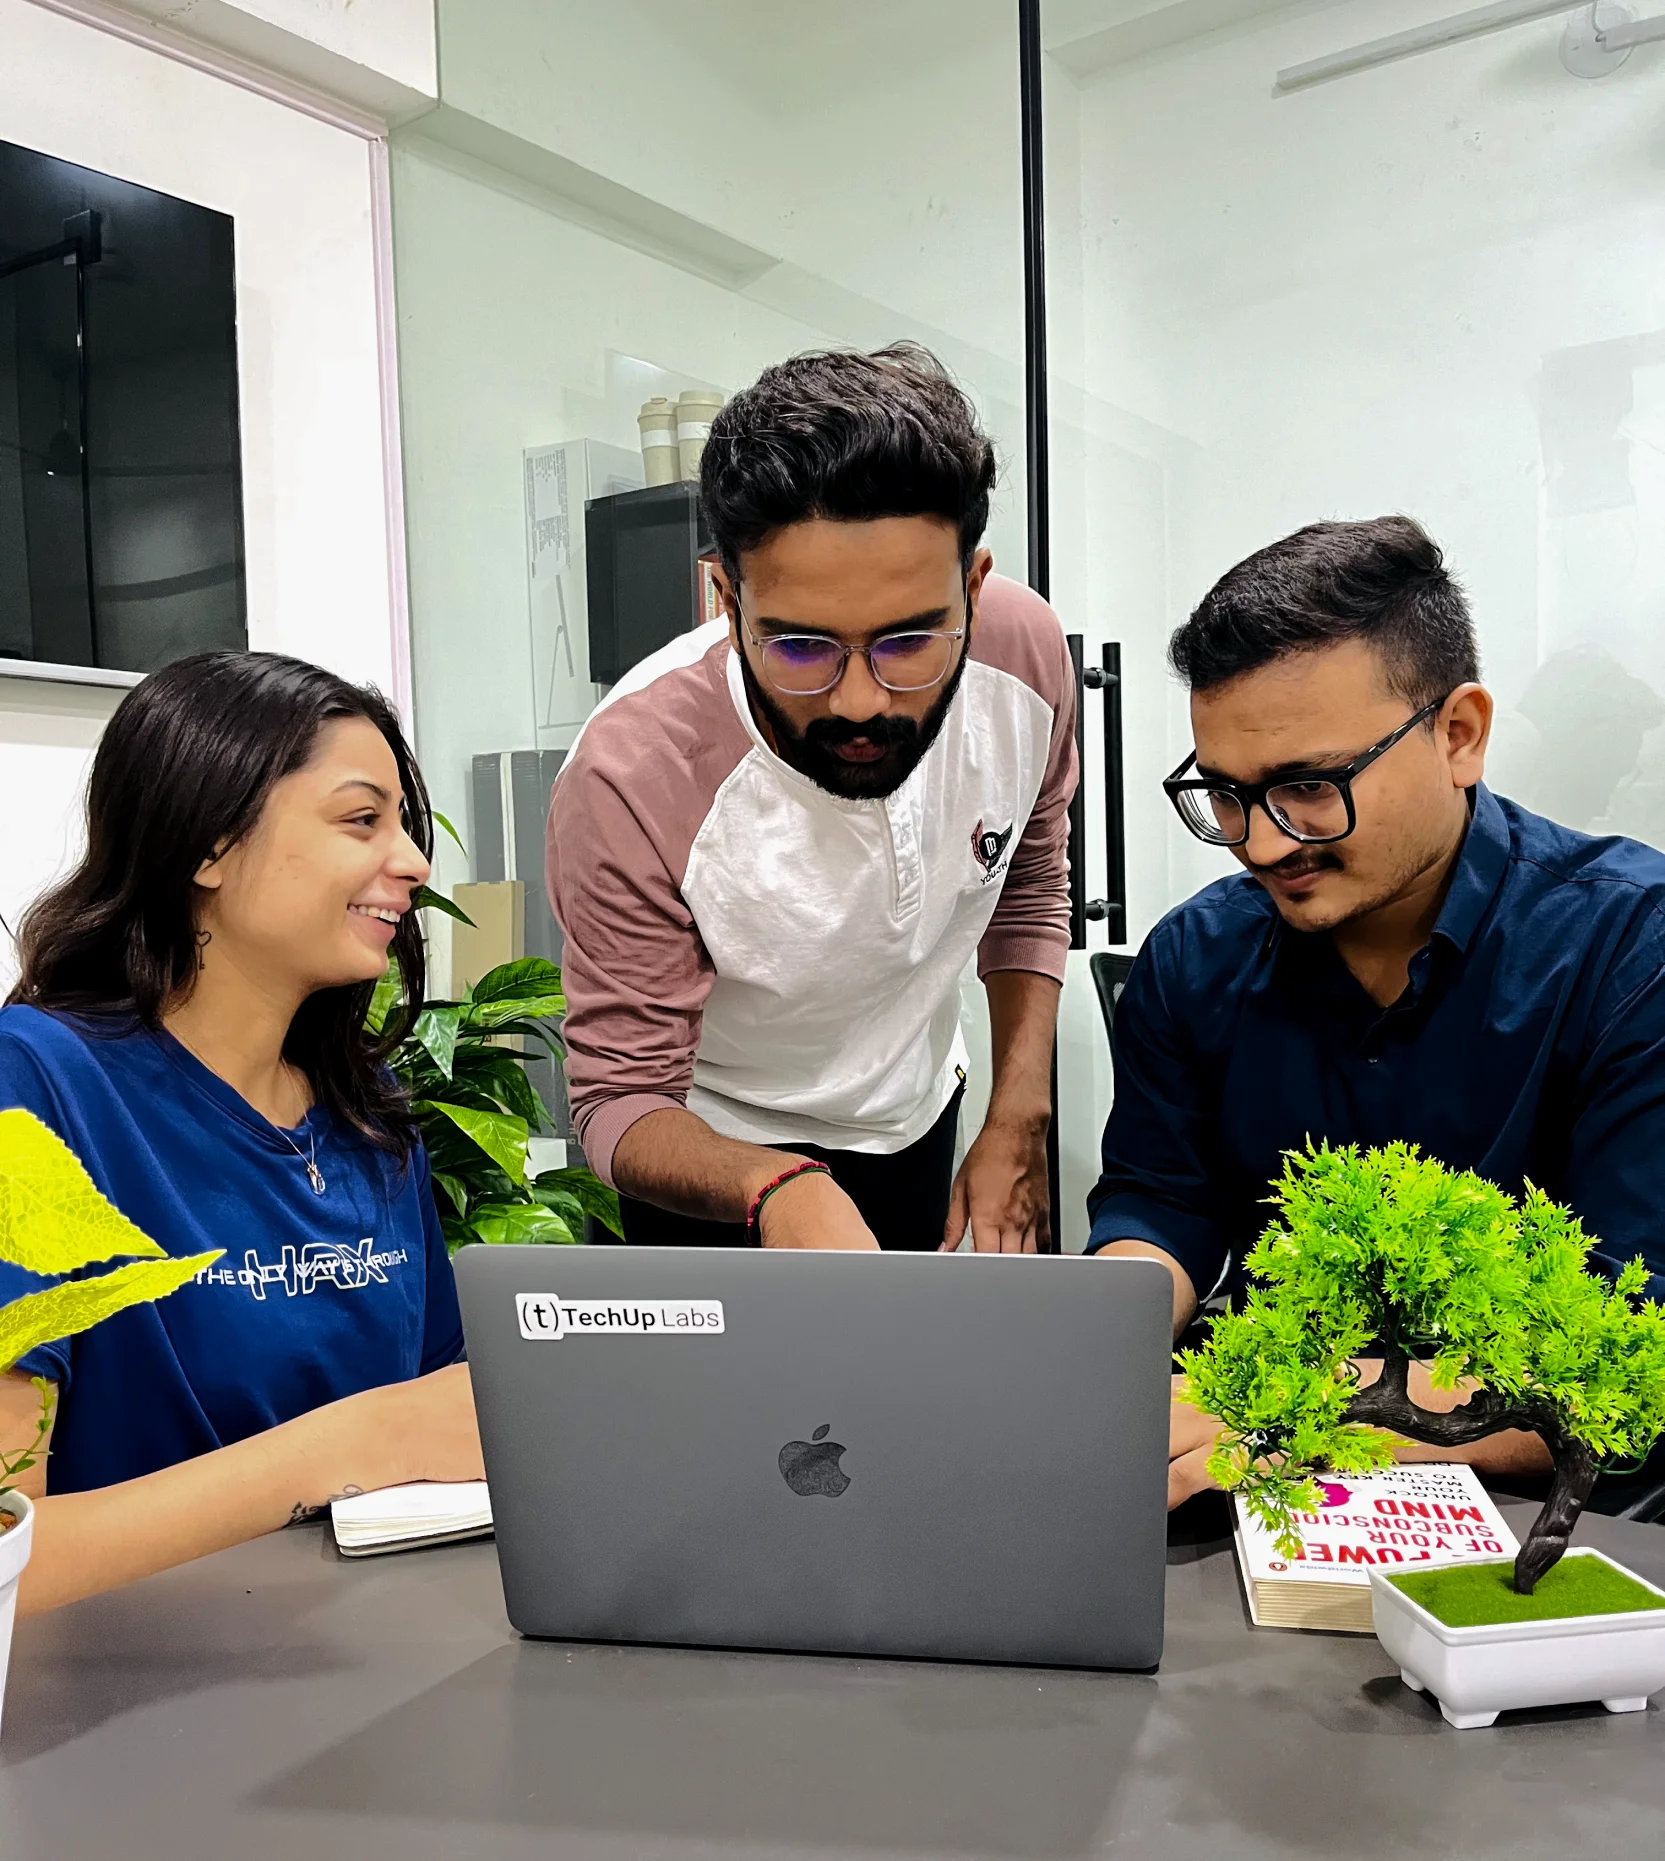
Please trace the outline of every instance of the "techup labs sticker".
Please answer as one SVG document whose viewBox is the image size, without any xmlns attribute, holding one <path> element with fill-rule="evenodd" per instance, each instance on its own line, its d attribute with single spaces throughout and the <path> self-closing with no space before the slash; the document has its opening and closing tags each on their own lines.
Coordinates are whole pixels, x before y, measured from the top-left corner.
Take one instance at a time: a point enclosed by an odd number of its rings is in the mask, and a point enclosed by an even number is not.
<svg viewBox="0 0 1665 1861">
<path fill-rule="evenodd" d="M 523 1293 L 515 1295 L 520 1334 L 526 1340 L 539 1341 L 588 1336 L 646 1336 L 685 1337 L 718 1335 L 724 1331 L 724 1312 L 720 1300 L 564 1300 L 553 1294 Z"/>
</svg>

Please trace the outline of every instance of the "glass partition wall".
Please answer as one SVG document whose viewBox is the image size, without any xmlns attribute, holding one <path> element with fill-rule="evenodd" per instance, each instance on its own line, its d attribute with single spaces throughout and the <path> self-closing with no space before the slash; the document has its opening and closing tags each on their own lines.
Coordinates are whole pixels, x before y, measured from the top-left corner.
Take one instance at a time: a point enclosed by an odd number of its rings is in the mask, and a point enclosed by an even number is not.
<svg viewBox="0 0 1665 1861">
<path fill-rule="evenodd" d="M 628 496 L 678 457 L 674 444 L 645 454 L 639 415 L 654 400 L 733 392 L 772 362 L 808 349 L 918 339 L 943 358 L 974 397 L 1002 458 L 989 541 L 1000 571 L 1026 579 L 1023 281 L 1015 9 L 1007 0 L 859 0 L 834 8 L 713 0 L 696 7 L 627 0 L 603 8 L 551 7 L 539 0 L 441 0 L 442 108 L 393 136 L 393 195 L 417 738 L 436 804 L 461 828 L 471 856 L 442 851 L 440 881 L 523 877 L 528 889 L 527 950 L 538 951 L 543 798 L 557 760 L 618 665 L 588 663 L 584 502 L 625 493 L 618 525 L 658 521 Z M 652 536 L 636 529 L 615 546 L 621 573 L 651 570 Z M 970 978 L 964 991 L 972 1054 L 987 1053 L 982 991 Z M 974 1135 L 981 1103 L 969 1104 L 964 1125 Z"/>
<path fill-rule="evenodd" d="M 1167 636 L 1219 575 L 1255 548 L 1314 520 L 1409 512 L 1437 537 L 1468 591 L 1500 716 L 1487 770 L 1494 788 L 1573 827 L 1665 843 L 1665 295 L 1658 166 L 1665 44 L 1569 70 L 1584 7 L 1383 62 L 1371 42 L 1466 10 L 1458 0 L 1340 0 L 1212 6 L 1045 0 L 1053 595 L 1072 626 L 1123 646 L 1129 950 L 1164 911 L 1231 866 L 1179 827 L 1157 785 L 1191 748 L 1186 706 L 1162 659 Z M 1109 1105 L 1109 1062 L 1083 988 L 1064 1022 L 1065 1205 L 1074 1206 L 1095 1174 L 1093 1119 L 1071 1116 L 1074 1101 Z M 1089 696 L 1086 852 L 1097 872 L 1103 788 Z M 1358 68 L 1314 84 L 1278 74 L 1345 51 Z"/>
<path fill-rule="evenodd" d="M 1501 715 L 1490 770 L 1497 788 L 1570 824 L 1665 841 L 1665 310 L 1654 155 L 1665 47 L 1643 46 L 1593 79 L 1568 70 L 1559 15 L 1285 89 L 1277 74 L 1404 29 L 1404 1 L 1039 0 L 1046 248 L 1051 599 L 1095 666 L 1106 641 L 1121 648 L 1125 824 L 1109 850 L 1100 694 L 1085 695 L 1084 896 L 1108 892 L 1107 850 L 1125 859 L 1128 951 L 1166 909 L 1229 866 L 1173 821 L 1157 784 L 1190 748 L 1185 702 L 1163 662 L 1167 635 L 1220 573 L 1254 548 L 1316 518 L 1409 511 L 1438 537 L 1469 590 Z M 1027 576 L 1023 204 L 1018 0 L 849 0 L 838 8 L 629 0 L 592 10 L 524 0 L 442 0 L 442 108 L 394 136 L 394 207 L 418 742 L 438 803 L 473 844 L 473 877 L 537 876 L 541 789 L 599 690 L 585 653 L 582 502 L 644 482 L 638 414 L 652 398 L 734 390 L 771 361 L 809 347 L 918 338 L 943 356 L 974 394 L 1003 455 L 991 543 L 1001 570 Z M 1060 1030 L 1063 1244 L 1078 1248 L 1113 1079 L 1085 952 L 1073 956 Z M 963 991 L 974 1057 L 986 1054 L 980 988 Z M 446 849 L 441 880 L 468 879 L 470 863 Z M 498 780 L 476 781 L 476 758 L 506 755 Z"/>
</svg>

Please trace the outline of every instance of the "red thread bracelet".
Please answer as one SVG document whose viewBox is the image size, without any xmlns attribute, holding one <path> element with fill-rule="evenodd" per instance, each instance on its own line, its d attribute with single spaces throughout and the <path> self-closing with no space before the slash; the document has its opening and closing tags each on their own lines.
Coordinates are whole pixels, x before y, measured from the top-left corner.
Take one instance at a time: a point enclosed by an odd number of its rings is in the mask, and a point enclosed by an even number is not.
<svg viewBox="0 0 1665 1861">
<path fill-rule="evenodd" d="M 759 1224 L 763 1206 L 773 1193 L 792 1179 L 808 1173 L 832 1174 L 826 1163 L 813 1160 L 803 1160 L 788 1168 L 764 1186 L 753 1199 L 748 1209 L 745 1226 L 748 1244 L 762 1244 Z"/>
</svg>

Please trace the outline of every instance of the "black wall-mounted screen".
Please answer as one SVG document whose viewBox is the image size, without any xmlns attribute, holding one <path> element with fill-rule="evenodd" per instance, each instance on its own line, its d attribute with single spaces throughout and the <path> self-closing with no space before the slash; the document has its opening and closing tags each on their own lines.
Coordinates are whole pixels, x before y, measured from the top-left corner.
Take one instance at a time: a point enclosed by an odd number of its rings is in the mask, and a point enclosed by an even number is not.
<svg viewBox="0 0 1665 1861">
<path fill-rule="evenodd" d="M 192 651 L 247 644 L 237 375 L 233 222 L 224 214 L 0 141 L 0 658 L 146 672 Z"/>
</svg>

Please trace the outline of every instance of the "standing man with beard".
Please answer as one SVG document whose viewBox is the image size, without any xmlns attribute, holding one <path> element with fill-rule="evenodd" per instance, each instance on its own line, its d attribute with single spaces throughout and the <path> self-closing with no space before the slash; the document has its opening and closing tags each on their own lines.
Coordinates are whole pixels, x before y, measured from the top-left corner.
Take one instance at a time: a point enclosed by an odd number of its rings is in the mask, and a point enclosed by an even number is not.
<svg viewBox="0 0 1665 1861">
<path fill-rule="evenodd" d="M 1058 619 L 1040 598 L 993 574 L 985 530 L 996 461 L 965 396 L 926 351 L 904 346 L 878 352 L 805 355 L 770 369 L 719 414 L 702 458 L 701 492 L 726 616 L 651 656 L 618 684 L 585 726 L 554 788 L 548 849 L 550 899 L 565 936 L 567 1079 L 579 1136 L 592 1166 L 622 1192 L 626 1238 L 637 1243 L 869 1249 L 957 1247 L 968 1225 L 979 1251 L 1033 1251 L 1048 1236 L 1050 1060 L 1068 936 L 1067 807 L 1076 783 L 1073 676 Z M 989 1113 L 956 1176 L 952 1161 L 967 1059 L 958 1027 L 960 973 L 975 955 L 990 1001 L 993 1059 Z"/>
</svg>

